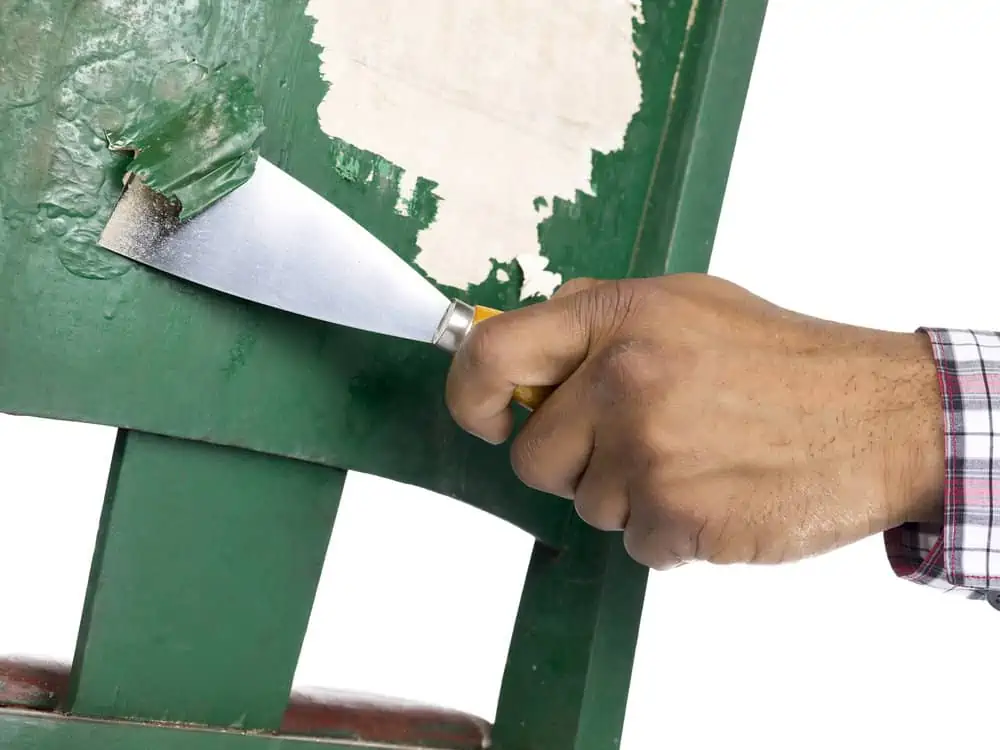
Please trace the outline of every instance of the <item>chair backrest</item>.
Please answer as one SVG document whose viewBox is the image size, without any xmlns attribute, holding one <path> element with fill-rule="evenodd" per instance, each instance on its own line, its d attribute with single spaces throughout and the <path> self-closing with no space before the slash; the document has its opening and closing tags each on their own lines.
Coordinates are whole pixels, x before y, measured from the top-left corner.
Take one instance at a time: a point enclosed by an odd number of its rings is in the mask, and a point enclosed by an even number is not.
<svg viewBox="0 0 1000 750">
<path fill-rule="evenodd" d="M 72 715 L 124 720 L 99 724 L 0 710 L 0 737 L 17 746 L 226 748 L 237 742 L 276 747 L 293 675 L 347 470 L 359 470 L 427 488 L 474 505 L 523 529 L 537 538 L 515 627 L 492 738 L 498 750 L 613 748 L 619 741 L 647 574 L 625 556 L 619 537 L 587 529 L 562 500 L 530 491 L 517 482 L 504 450 L 485 445 L 456 429 L 441 401 L 448 358 L 433 349 L 304 320 L 198 289 L 114 257 L 94 244 L 120 190 L 121 164 L 105 149 L 101 134 L 145 98 L 168 65 L 190 54 L 209 66 L 237 62 L 254 77 L 266 114 L 261 153 L 347 211 L 410 261 L 439 203 L 425 174 L 400 212 L 402 169 L 321 131 L 316 114 L 326 92 L 306 1 L 219 0 L 187 15 L 170 3 L 144 4 L 118 14 L 105 5 L 64 2 L 0 9 L 0 56 L 14 88 L 0 104 L 0 322 L 0 411 L 119 426 L 119 434 L 77 649 L 61 710 Z M 618 151 L 593 155 L 593 193 L 555 199 L 537 234 L 550 268 L 566 277 L 705 272 L 766 3 L 762 0 L 645 0 L 634 30 L 642 99 Z M 500 308 L 518 305 L 521 273 L 512 261 L 469 289 L 444 291 Z M 246 734 L 178 731 L 155 722 L 178 722 L 265 732 Z"/>
</svg>

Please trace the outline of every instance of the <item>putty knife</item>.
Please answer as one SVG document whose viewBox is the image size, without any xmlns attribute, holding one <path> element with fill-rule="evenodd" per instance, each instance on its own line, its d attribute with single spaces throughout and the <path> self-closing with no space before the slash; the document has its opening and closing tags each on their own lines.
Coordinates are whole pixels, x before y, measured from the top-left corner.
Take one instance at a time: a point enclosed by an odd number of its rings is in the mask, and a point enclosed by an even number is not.
<svg viewBox="0 0 1000 750">
<path fill-rule="evenodd" d="M 98 242 L 102 247 L 178 278 L 253 302 L 327 322 L 434 345 L 450 353 L 456 352 L 474 325 L 498 313 L 493 309 L 451 300 L 359 224 L 309 188 L 261 157 L 250 180 L 193 218 L 183 222 L 177 219 L 178 207 L 131 175 L 127 176 L 125 188 Z M 514 400 L 530 409 L 537 408 L 552 389 L 521 386 L 515 391 Z"/>
</svg>

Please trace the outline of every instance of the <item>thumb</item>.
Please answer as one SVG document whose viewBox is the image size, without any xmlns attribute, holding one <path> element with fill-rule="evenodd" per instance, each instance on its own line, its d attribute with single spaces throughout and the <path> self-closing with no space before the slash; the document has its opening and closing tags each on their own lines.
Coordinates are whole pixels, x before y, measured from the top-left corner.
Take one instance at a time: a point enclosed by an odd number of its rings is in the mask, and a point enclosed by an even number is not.
<svg viewBox="0 0 1000 750">
<path fill-rule="evenodd" d="M 453 418 L 464 429 L 494 444 L 504 441 L 512 430 L 513 414 L 510 406 L 515 386 L 557 386 L 566 380 L 588 356 L 593 334 L 593 326 L 600 323 L 594 298 L 602 283 L 587 279 L 571 280 L 556 292 L 551 299 L 493 317 L 476 325 L 455 355 L 447 380 L 446 401 Z"/>
</svg>

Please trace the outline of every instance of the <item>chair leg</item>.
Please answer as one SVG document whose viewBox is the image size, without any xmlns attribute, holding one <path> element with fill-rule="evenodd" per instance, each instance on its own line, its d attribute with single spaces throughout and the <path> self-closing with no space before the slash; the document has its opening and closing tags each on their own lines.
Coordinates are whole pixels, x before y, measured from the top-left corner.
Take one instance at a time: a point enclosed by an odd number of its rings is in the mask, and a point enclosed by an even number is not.
<svg viewBox="0 0 1000 750">
<path fill-rule="evenodd" d="M 564 550 L 553 550 L 537 543 L 528 570 L 504 676 L 493 735 L 495 750 L 610 750 L 619 747 L 648 573 L 625 554 L 620 534 L 603 533 L 590 528 L 574 516 Z"/>
<path fill-rule="evenodd" d="M 115 452 L 65 710 L 84 716 L 188 722 L 247 729 L 277 729 L 281 722 L 336 515 L 345 474 L 338 469 L 237 449 L 122 430 Z"/>
</svg>

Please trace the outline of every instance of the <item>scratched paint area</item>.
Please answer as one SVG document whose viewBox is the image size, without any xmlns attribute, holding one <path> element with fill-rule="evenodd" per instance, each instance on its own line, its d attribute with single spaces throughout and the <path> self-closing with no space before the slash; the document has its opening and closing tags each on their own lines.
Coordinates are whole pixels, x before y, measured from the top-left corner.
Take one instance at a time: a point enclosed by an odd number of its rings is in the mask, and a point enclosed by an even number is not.
<svg viewBox="0 0 1000 750">
<path fill-rule="evenodd" d="M 629 0 L 593 1 L 579 10 L 552 7 L 542 19 L 526 18 L 516 5 L 481 9 L 475 13 L 505 22 L 487 50 L 452 43 L 450 63 L 459 57 L 472 71 L 456 80 L 452 89 L 471 101 L 411 130 L 434 136 L 417 149 L 430 161 L 426 174 L 394 164 L 392 137 L 360 133 L 351 143 L 352 119 L 339 116 L 345 110 L 362 120 L 371 116 L 372 97 L 338 86 L 328 88 L 319 113 L 337 117 L 330 148 L 333 172 L 346 184 L 335 199 L 408 260 L 416 264 L 448 292 L 509 306 L 535 293 L 544 295 L 558 282 L 591 266 L 590 274 L 623 274 L 622 251 L 606 252 L 607 239 L 578 230 L 603 217 L 587 208 L 600 193 L 600 213 L 634 199 L 623 193 L 619 174 L 608 180 L 601 162 L 647 148 L 648 124 L 657 117 L 656 102 L 644 118 L 637 63 L 642 56 L 672 55 L 673 49 L 650 47 L 644 17 L 672 14 L 655 6 L 640 12 Z M 120 185 L 127 157 L 107 154 L 107 136 L 158 93 L 157 78 L 192 60 L 210 66 L 246 61 L 248 77 L 260 84 L 259 66 L 251 62 L 282 50 L 273 43 L 277 15 L 292 16 L 305 2 L 294 3 L 281 15 L 267 2 L 115 0 L 79 4 L 64 0 L 11 0 L 0 9 L 0 128 L 13 136 L 0 144 L 6 174 L 0 185 L 1 237 L 22 230 L 30 242 L 52 247 L 67 271 L 86 278 L 106 279 L 125 274 L 133 264 L 94 246 Z M 465 138 L 465 151 L 430 148 L 462 122 L 462 111 L 478 106 L 489 125 L 478 138 Z M 266 140 L 277 161 L 288 153 L 293 139 L 313 129 L 297 113 L 298 129 L 281 120 Z M 273 108 L 293 111 L 310 97 L 294 93 L 285 75 L 269 93 Z M 430 45 L 396 29 L 385 54 L 427 54 Z M 497 82 L 518 58 L 523 29 L 540 29 L 528 39 L 534 56 L 515 68 L 516 80 Z M 372 31 L 362 17 L 342 23 L 359 40 Z M 312 31 L 314 39 L 328 36 L 329 10 Z M 572 54 L 538 34 L 575 40 Z M 498 88 L 525 94 L 508 102 L 501 96 L 482 101 Z M 454 37 L 458 33 L 439 8 L 438 26 Z M 580 47 L 599 52 L 596 62 L 578 62 Z M 547 74 L 540 68 L 549 60 L 575 60 Z M 337 8 L 338 0 L 312 0 L 308 9 Z M 519 122 L 530 150 L 515 154 Z M 595 249 L 605 257 L 598 263 L 580 261 Z M 425 82 L 437 69 L 416 67 Z M 641 188 L 644 176 L 639 170 L 630 189 Z M 330 44 L 319 51 L 325 61 L 331 54 Z M 546 101 L 561 90 L 555 107 Z M 628 214 L 615 217 L 628 227 Z M 532 109 L 541 97 L 547 106 Z"/>
<path fill-rule="evenodd" d="M 446 199 L 441 176 L 407 169 L 387 155 L 322 131 L 317 110 L 335 89 L 323 79 L 314 19 L 305 13 L 308 0 L 86 0 L 1 0 L 0 10 L 0 226 L 0 410 L 98 423 L 237 446 L 385 476 L 470 502 L 552 542 L 565 529 L 566 505 L 524 488 L 510 470 L 507 454 L 468 437 L 455 426 L 442 401 L 448 358 L 426 347 L 318 324 L 223 297 L 132 264 L 94 244 L 117 199 L 130 156 L 109 151 L 106 137 L 147 101 L 159 72 L 192 61 L 211 69 L 239 63 L 261 98 L 266 128 L 260 138 L 260 153 L 348 213 L 411 264 L 421 251 L 419 239 L 436 223 Z M 670 136 L 670 89 L 687 36 L 691 0 L 646 1 L 630 27 L 642 92 L 639 109 L 628 123 L 621 148 L 590 153 L 589 190 L 531 198 L 532 225 L 547 268 L 563 277 L 627 275 L 638 257 L 647 270 L 666 266 L 667 243 L 642 241 L 641 231 L 660 154 L 667 165 L 686 147 L 682 129 Z M 519 305 L 525 275 L 516 259 L 495 261 L 485 281 L 456 288 L 437 282 L 447 294 L 503 309 Z"/>
<path fill-rule="evenodd" d="M 322 73 L 331 86 L 318 111 L 324 131 L 383 155 L 408 172 L 436 180 L 440 199 L 436 220 L 419 234 L 416 264 L 439 283 L 461 289 L 486 281 L 497 264 L 517 262 L 523 281 L 521 298 L 550 294 L 562 276 L 539 258 L 538 224 L 552 214 L 552 198 L 574 199 L 579 192 L 594 194 L 591 154 L 621 150 L 627 128 L 641 104 L 642 90 L 635 59 L 634 24 L 641 22 L 640 8 L 631 0 L 483 0 L 473 3 L 432 0 L 418 4 L 402 0 L 311 0 L 307 11 L 317 19 L 314 38 L 322 48 Z M 398 211 L 407 212 L 405 190 L 407 179 Z"/>
<path fill-rule="evenodd" d="M 210 67 L 258 56 L 265 41 L 266 2 L 214 3 L 201 0 L 104 0 L 82 3 L 65 0 L 10 0 L 0 5 L 0 151 L 5 176 L 0 182 L 0 203 L 7 232 L 23 232 L 40 252 L 54 252 L 68 272 L 91 279 L 108 279 L 127 273 L 132 264 L 96 247 L 96 241 L 119 188 L 128 157 L 108 152 L 107 133 L 123 126 L 129 116 L 158 95 L 157 87 L 175 66 L 196 60 Z"/>
<path fill-rule="evenodd" d="M 263 112 L 252 81 L 243 74 L 232 72 L 227 64 L 213 71 L 196 62 L 178 61 L 164 66 L 154 77 L 147 100 L 137 109 L 127 114 L 121 126 L 107 132 L 109 149 L 134 153 L 127 170 L 151 188 L 180 205 L 179 219 L 187 220 L 247 181 L 253 172 L 258 154 L 257 141 L 263 131 Z"/>
</svg>

